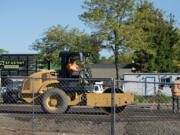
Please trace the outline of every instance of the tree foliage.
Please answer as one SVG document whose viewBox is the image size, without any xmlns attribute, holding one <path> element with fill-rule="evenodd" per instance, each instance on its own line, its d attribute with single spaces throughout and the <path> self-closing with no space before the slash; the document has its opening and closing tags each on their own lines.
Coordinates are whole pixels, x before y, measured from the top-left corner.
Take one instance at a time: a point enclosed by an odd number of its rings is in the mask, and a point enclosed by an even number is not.
<svg viewBox="0 0 180 135">
<path fill-rule="evenodd" d="M 153 68 L 151 69 L 152 70 L 148 69 L 149 71 L 156 70 L 156 71 L 161 72 L 176 72 L 177 68 L 176 68 L 177 66 L 175 62 L 174 61 L 176 58 L 176 54 L 175 56 L 177 49 L 176 51 L 175 47 L 178 41 L 178 34 L 177 29 L 173 28 L 170 24 L 166 23 L 168 24 L 163 24 L 159 25 L 159 30 L 157 27 L 157 35 L 154 40 L 155 44 L 157 44 L 158 45 L 156 51 L 155 63 L 150 64 L 153 65 L 154 65 L 154 70 Z"/>
<path fill-rule="evenodd" d="M 3 49 L 0 49 L 0 54 L 8 53 L 9 52 Z"/>
<path fill-rule="evenodd" d="M 178 32 L 176 28 L 175 28 L 166 20 L 164 18 L 163 12 L 158 9 L 154 9 L 153 3 L 149 2 L 146 0 L 142 1 L 142 0 L 137 4 L 136 11 L 134 14 L 133 18 L 130 19 L 132 25 L 131 26 L 132 30 L 128 31 L 132 35 L 127 36 L 128 40 L 128 44 L 132 45 L 132 47 L 131 47 L 134 51 L 134 58 L 136 65 L 136 69 L 141 72 L 151 72 L 155 71 L 160 72 L 175 72 L 176 70 L 176 64 L 174 63 L 176 51 L 175 46 L 177 45 L 178 39 Z"/>
<path fill-rule="evenodd" d="M 124 38 L 124 27 L 127 23 L 128 18 L 131 16 L 134 6 L 134 0 L 85 0 L 83 7 L 86 11 L 84 13 L 80 15 L 80 19 L 86 23 L 86 24 L 94 26 L 96 29 L 95 35 L 103 42 L 103 46 L 101 46 L 112 50 L 114 54 L 114 59 L 116 70 L 116 78 L 119 79 L 119 54 L 126 51 L 128 47 Z"/>
<path fill-rule="evenodd" d="M 158 9 L 155 9 L 153 3 L 146 0 L 139 0 L 139 2 L 137 2 L 135 12 L 134 10 L 133 14 L 129 20 L 130 25 L 127 25 L 129 26 L 124 29 L 126 29 L 125 33 L 126 33 L 127 44 L 130 46 L 131 50 L 135 50 L 137 51 L 144 50 L 148 52 L 149 54 L 153 54 L 155 50 L 156 46 L 157 45 L 153 43 L 153 39 L 156 35 L 154 30 L 159 24 L 164 22 L 163 13 L 163 12 Z"/>
<path fill-rule="evenodd" d="M 43 37 L 35 41 L 32 46 L 31 46 L 33 50 L 35 50 L 39 52 L 39 54 L 38 58 L 39 58 L 46 62 L 47 60 L 59 65 L 60 60 L 59 57 L 59 52 L 62 51 L 75 51 L 86 52 L 90 52 L 93 54 L 94 58 L 93 60 L 95 63 L 98 62 L 99 56 L 99 46 L 100 42 L 94 37 L 87 34 L 85 32 L 75 28 L 69 30 L 67 26 L 65 27 L 60 26 L 62 25 L 57 25 L 59 26 L 54 26 L 50 27 L 46 32 L 45 31 Z"/>
<path fill-rule="evenodd" d="M 123 64 L 130 64 L 132 61 L 133 54 L 131 53 L 122 53 L 118 56 L 119 58 L 117 59 L 119 59 L 118 63 Z M 114 64 L 115 63 L 114 60 L 114 56 L 111 56 L 107 58 L 104 56 L 100 58 L 99 63 L 104 64 Z"/>
<path fill-rule="evenodd" d="M 68 50 L 75 51 L 87 51 L 92 53 L 94 57 L 94 63 L 114 63 L 116 68 L 116 79 L 119 79 L 119 64 L 121 63 L 125 64 L 131 62 L 133 57 L 136 64 L 136 69 L 141 72 L 151 72 L 155 71 L 160 72 L 175 72 L 179 69 L 176 68 L 180 61 L 180 34 L 178 29 L 169 21 L 164 17 L 164 12 L 154 7 L 153 3 L 146 0 L 85 0 L 83 5 L 84 13 L 80 14 L 80 19 L 88 25 L 96 29 L 94 31 L 91 35 L 86 34 L 85 32 L 78 29 L 70 29 L 67 27 L 63 27 L 59 25 L 51 27 L 44 33 L 43 37 L 35 41 L 32 46 L 32 50 L 36 50 L 40 52 L 39 58 L 45 61 L 52 61 L 56 64 L 60 61 L 58 56 L 60 51 L 64 51 Z M 113 54 L 110 58 L 103 57 L 99 60 L 99 52 L 101 48 L 112 50 Z"/>
<path fill-rule="evenodd" d="M 175 46 L 174 48 L 176 51 L 175 55 L 176 59 L 174 61 L 175 64 L 179 66 L 177 67 L 180 67 L 180 54 L 179 56 L 180 52 L 180 29 L 177 29 L 178 33 L 178 41 Z"/>
</svg>

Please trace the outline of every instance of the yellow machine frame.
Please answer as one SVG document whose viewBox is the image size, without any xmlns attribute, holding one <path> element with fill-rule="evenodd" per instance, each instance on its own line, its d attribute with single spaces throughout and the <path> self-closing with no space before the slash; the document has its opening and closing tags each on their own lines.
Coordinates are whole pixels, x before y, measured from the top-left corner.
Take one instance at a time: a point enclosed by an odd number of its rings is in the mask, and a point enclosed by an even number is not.
<svg viewBox="0 0 180 135">
<path fill-rule="evenodd" d="M 44 93 L 50 89 L 56 87 L 58 87 L 59 83 L 56 76 L 51 75 L 52 72 L 57 72 L 54 70 L 45 70 L 47 71 L 43 71 L 35 73 L 30 76 L 30 78 L 37 78 L 35 79 L 25 79 L 23 82 L 22 90 L 19 94 L 19 97 L 29 103 L 32 103 L 33 99 L 32 97 L 32 93 L 34 93 L 34 99 L 38 101 L 37 99 Z M 96 107 L 109 107 L 113 104 L 111 102 L 112 98 L 112 94 L 110 93 L 86 93 L 86 104 L 87 106 Z M 115 94 L 115 104 L 118 108 L 118 106 L 123 106 L 134 103 L 134 96 L 133 94 L 125 93 L 119 93 Z M 71 97 L 71 93 L 67 93 L 68 105 L 70 106 L 74 105 L 78 105 L 81 101 L 82 103 L 82 95 L 84 94 L 78 94 L 76 93 L 75 97 L 72 101 Z M 52 78 L 50 79 L 45 79 L 47 78 Z"/>
</svg>

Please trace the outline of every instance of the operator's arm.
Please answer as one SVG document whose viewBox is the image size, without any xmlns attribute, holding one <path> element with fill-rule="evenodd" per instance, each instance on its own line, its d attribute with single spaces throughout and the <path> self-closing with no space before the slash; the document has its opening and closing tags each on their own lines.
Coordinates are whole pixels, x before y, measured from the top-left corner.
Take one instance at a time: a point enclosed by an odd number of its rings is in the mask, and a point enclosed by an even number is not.
<svg viewBox="0 0 180 135">
<path fill-rule="evenodd" d="M 79 69 L 81 69 L 85 66 L 83 65 L 81 66 L 77 65 L 78 70 Z"/>
</svg>

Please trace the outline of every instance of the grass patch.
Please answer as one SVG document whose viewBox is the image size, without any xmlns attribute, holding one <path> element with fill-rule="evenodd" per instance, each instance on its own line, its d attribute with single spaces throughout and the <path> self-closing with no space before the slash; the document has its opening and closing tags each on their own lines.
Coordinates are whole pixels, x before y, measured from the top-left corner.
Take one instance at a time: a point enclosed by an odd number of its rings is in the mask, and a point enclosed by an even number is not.
<svg viewBox="0 0 180 135">
<path fill-rule="evenodd" d="M 138 96 L 136 94 L 134 98 L 135 104 L 144 103 L 171 103 L 172 101 L 171 97 L 166 96 L 162 94 L 159 95 L 149 96 L 150 97 Z"/>
<path fill-rule="evenodd" d="M 135 94 L 134 99 L 135 104 L 144 103 L 145 99 L 145 97 L 136 95 Z"/>
</svg>

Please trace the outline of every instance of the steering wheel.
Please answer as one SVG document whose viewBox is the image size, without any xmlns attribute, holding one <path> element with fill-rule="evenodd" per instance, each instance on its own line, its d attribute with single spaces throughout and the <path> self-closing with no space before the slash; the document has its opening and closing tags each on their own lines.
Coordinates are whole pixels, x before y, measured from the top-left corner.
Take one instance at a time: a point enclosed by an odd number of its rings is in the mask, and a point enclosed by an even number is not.
<svg viewBox="0 0 180 135">
<path fill-rule="evenodd" d="M 86 79 L 92 78 L 92 74 L 91 73 L 88 69 L 88 68 L 85 67 L 83 68 L 79 71 L 79 74 L 80 78 L 88 78 Z"/>
<path fill-rule="evenodd" d="M 80 80 L 81 84 L 86 85 L 90 84 L 89 80 L 87 79 L 92 78 L 92 75 L 90 71 L 86 68 L 82 68 L 79 72 L 79 76 L 81 79 Z"/>
</svg>

